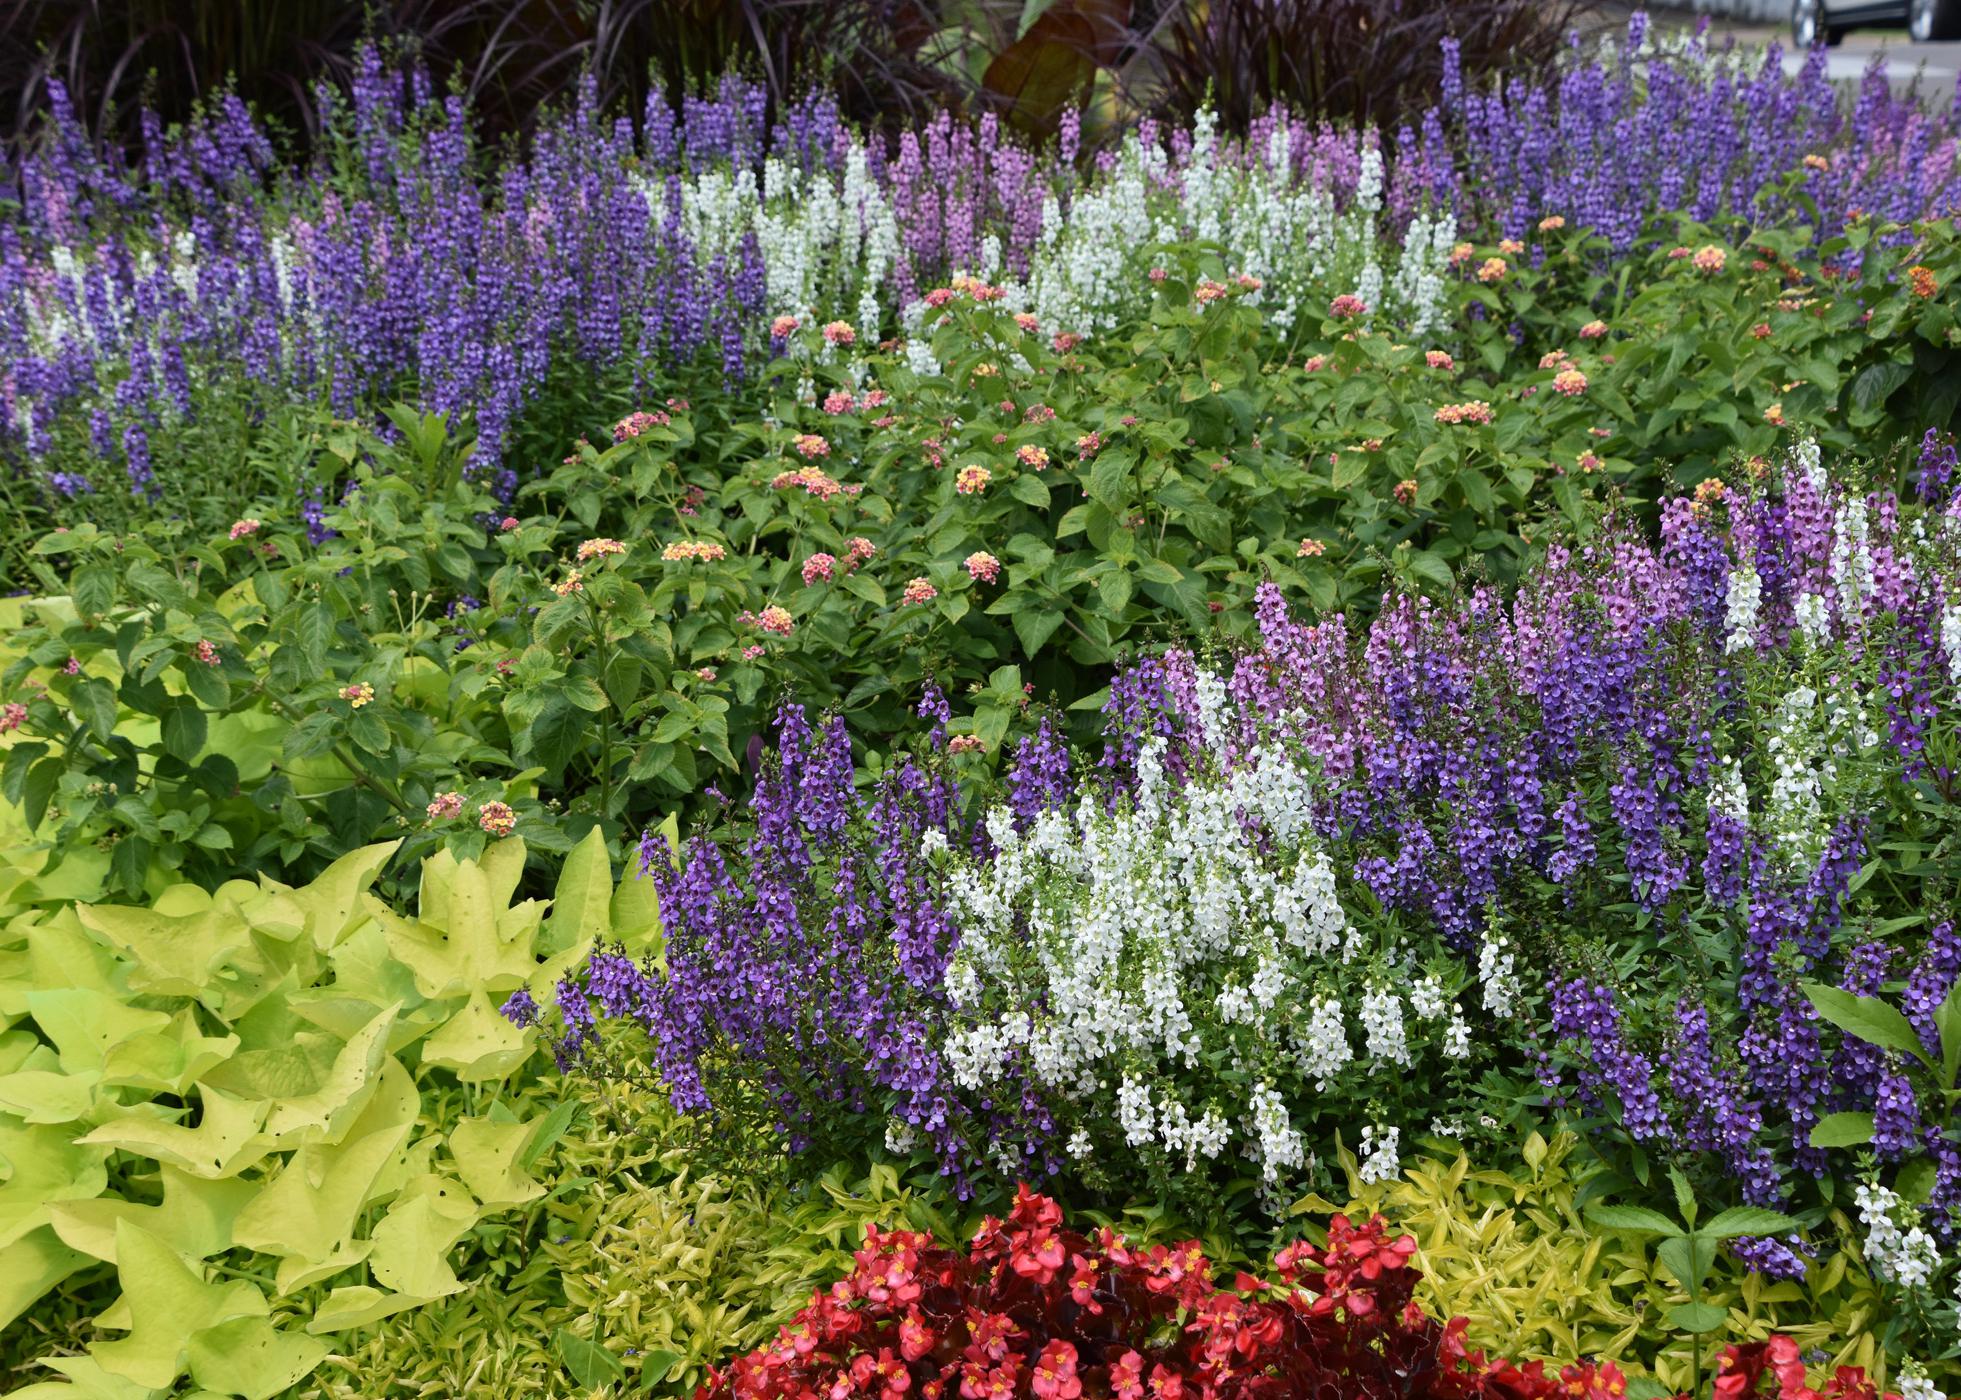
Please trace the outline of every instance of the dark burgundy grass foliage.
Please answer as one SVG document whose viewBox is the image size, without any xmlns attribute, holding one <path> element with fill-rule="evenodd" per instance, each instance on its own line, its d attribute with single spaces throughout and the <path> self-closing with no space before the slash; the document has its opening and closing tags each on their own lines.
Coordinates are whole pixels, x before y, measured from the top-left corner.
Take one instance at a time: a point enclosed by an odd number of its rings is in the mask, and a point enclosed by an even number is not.
<svg viewBox="0 0 1961 1400">
<path fill-rule="evenodd" d="M 487 132 L 528 131 L 539 111 L 570 97 L 584 71 L 593 73 L 602 106 L 639 111 L 653 82 L 670 94 L 707 89 L 731 69 L 763 80 L 775 102 L 822 85 L 837 94 L 846 116 L 872 125 L 919 120 L 941 105 L 962 106 L 972 84 L 933 57 L 943 0 L 376 0 L 282 0 L 268 4 L 216 3 L 212 0 L 0 0 L 0 142 L 30 135 L 48 103 L 50 79 L 64 84 L 77 113 L 100 141 L 131 151 L 141 150 L 140 112 L 147 105 L 172 123 L 229 90 L 309 146 L 320 132 L 317 86 L 322 80 L 344 91 L 355 75 L 364 38 L 416 55 L 440 83 L 454 84 Z"/>
<path fill-rule="evenodd" d="M 365 37 L 417 58 L 437 80 L 462 94 L 486 133 L 524 132 L 591 73 L 601 107 L 639 111 L 654 84 L 669 97 L 707 90 L 728 70 L 761 80 L 775 106 L 821 85 L 834 93 L 848 119 L 880 129 L 918 123 L 942 106 L 971 115 L 989 109 L 1026 134 L 1053 134 L 1065 109 L 1086 102 L 1104 78 L 1106 133 L 1143 114 L 1183 122 L 1210 97 L 1226 130 L 1236 133 L 1277 103 L 1322 116 L 1397 125 L 1420 114 L 1440 90 L 1442 38 L 1458 39 L 1467 76 L 1498 66 L 1522 78 L 1541 77 L 1586 9 L 1583 0 L 1055 0 L 1037 14 L 1018 0 L 384 0 L 281 0 L 276 4 L 188 3 L 183 0 L 0 0 L 0 144 L 31 137 L 57 80 L 89 131 L 108 146 L 139 152 L 143 107 L 174 123 L 229 91 L 306 147 L 320 136 L 319 85 L 347 88 Z"/>
<path fill-rule="evenodd" d="M 1209 100 L 1226 131 L 1243 132 L 1252 121 L 1277 104 L 1324 117 L 1376 123 L 1387 131 L 1418 122 L 1442 90 L 1442 40 L 1457 39 L 1466 76 L 1498 69 L 1527 82 L 1537 80 L 1554 64 L 1576 27 L 1586 28 L 1591 9 L 1579 0 L 1165 0 L 1146 37 L 1147 51 L 1129 74 L 1128 95 L 1134 105 L 1183 122 Z"/>
</svg>

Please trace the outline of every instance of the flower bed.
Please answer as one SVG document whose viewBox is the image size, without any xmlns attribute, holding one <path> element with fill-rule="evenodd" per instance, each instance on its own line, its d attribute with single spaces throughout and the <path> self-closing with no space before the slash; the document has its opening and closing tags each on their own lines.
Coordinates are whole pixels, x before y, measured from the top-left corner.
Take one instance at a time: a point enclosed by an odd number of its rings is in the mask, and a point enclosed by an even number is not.
<svg viewBox="0 0 1961 1400">
<path fill-rule="evenodd" d="M 1648 37 L 1638 19 L 1625 42 L 1572 50 L 1551 89 L 1447 81 L 1419 130 L 1338 131 L 1277 110 L 1226 141 L 1209 115 L 1050 154 L 950 117 L 876 138 L 846 129 L 821 96 L 769 113 L 744 82 L 612 124 L 589 96 L 494 157 L 475 146 L 468 109 L 371 60 L 307 170 L 284 167 L 238 103 L 150 142 L 140 171 L 96 159 L 57 109 L 0 211 L 0 450 L 12 505 L 0 739 L 0 1390 L 57 1400 L 523 1393 L 1081 1400 L 1322 1394 L 1936 1400 L 1958 1380 L 1961 582 L 1954 122 L 1873 80 L 1845 107 L 1822 73 Z"/>
<path fill-rule="evenodd" d="M 1418 337 L 1443 325 L 1448 261 L 1459 236 L 1512 241 L 1533 266 L 1560 253 L 1559 227 L 1597 239 L 1586 271 L 1603 278 L 1677 216 L 1716 226 L 1723 241 L 1778 223 L 1823 246 L 1868 218 L 1906 222 L 1955 212 L 1954 130 L 1875 78 L 1848 109 L 1815 60 L 1795 79 L 1735 54 L 1652 42 L 1642 16 L 1621 44 L 1574 57 L 1556 90 L 1446 83 L 1440 107 L 1390 141 L 1274 112 L 1241 143 L 1220 141 L 1203 115 L 1189 130 L 1146 129 L 1090 159 L 1067 137 L 1055 157 L 1022 148 L 989 119 L 970 127 L 943 118 L 888 143 L 852 134 L 819 94 L 766 121 L 762 90 L 734 80 L 677 113 L 664 98 L 614 124 L 588 100 L 545 122 L 523 157 L 497 162 L 477 147 L 465 107 L 370 54 L 312 168 L 283 169 L 268 136 L 234 100 L 175 135 L 148 125 L 145 160 L 127 170 L 95 156 L 57 94 L 44 139 L 8 180 L 18 194 L 0 270 L 0 352 L 5 361 L 0 440 L 15 468 L 32 467 L 37 508 L 91 494 L 120 518 L 158 500 L 187 513 L 239 514 L 241 480 L 264 486 L 286 511 L 316 511 L 341 486 L 303 451 L 307 428 L 294 424 L 276 451 L 249 446 L 249 424 L 311 405 L 374 423 L 397 396 L 470 428 L 469 462 L 503 493 L 583 422 L 597 375 L 621 414 L 678 367 L 698 367 L 701 386 L 741 382 L 768 363 L 770 322 L 784 314 L 847 322 L 869 344 L 903 326 L 927 289 L 954 272 L 1004 282 L 1010 303 L 1057 330 L 1102 335 L 1140 309 L 1153 247 L 1193 239 L 1220 244 L 1232 270 L 1257 276 L 1283 336 L 1345 294 Z"/>
</svg>

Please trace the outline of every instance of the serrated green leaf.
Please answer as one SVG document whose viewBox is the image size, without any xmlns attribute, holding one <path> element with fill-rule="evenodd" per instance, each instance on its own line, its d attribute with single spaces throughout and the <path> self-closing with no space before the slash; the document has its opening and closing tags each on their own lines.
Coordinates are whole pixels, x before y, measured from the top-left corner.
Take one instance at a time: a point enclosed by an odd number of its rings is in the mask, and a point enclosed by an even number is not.
<svg viewBox="0 0 1961 1400">
<path fill-rule="evenodd" d="M 1727 1239 L 1750 1235 L 1762 1236 L 1788 1234 L 1801 1228 L 1801 1222 L 1779 1212 L 1752 1206 L 1740 1206 L 1726 1209 L 1707 1222 L 1698 1233 L 1713 1239 Z"/>
<path fill-rule="evenodd" d="M 1588 1204 L 1585 1213 L 1588 1219 L 1612 1229 L 1651 1233 L 1667 1236 L 1678 1236 L 1684 1233 L 1679 1225 L 1657 1212 L 1643 1207 Z"/>
<path fill-rule="evenodd" d="M 1672 1325 L 1683 1331 L 1698 1335 L 1714 1331 L 1724 1326 L 1728 1316 L 1727 1310 L 1718 1305 L 1706 1303 L 1686 1303 L 1670 1308 L 1667 1315 Z"/>
<path fill-rule="evenodd" d="M 1898 1051 L 1924 1061 L 1929 1059 L 1913 1027 L 1896 1008 L 1876 997 L 1861 996 L 1819 983 L 1804 983 L 1802 989 L 1823 1017 L 1842 1030 L 1874 1045 Z"/>
</svg>

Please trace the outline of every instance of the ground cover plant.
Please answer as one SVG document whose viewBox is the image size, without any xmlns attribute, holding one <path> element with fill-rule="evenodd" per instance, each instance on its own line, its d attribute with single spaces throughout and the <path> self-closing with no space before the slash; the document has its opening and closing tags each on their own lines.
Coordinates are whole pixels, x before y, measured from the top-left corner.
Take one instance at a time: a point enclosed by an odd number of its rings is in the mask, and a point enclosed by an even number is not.
<svg viewBox="0 0 1961 1400">
<path fill-rule="evenodd" d="M 133 147 L 96 143 L 59 89 L 0 173 L 0 771 L 0 1390 L 76 1400 L 545 1394 L 1090 1400 L 1318 1394 L 1940 1400 L 1961 1381 L 1957 732 L 1961 703 L 1961 234 L 1952 101 L 1634 23 L 1490 74 L 1490 35 L 1458 7 L 1417 6 L 1315 52 L 1345 75 L 1265 64 L 1288 14 L 1034 4 L 893 46 L 1012 105 L 918 109 L 925 86 L 800 91 L 787 64 L 619 105 L 616 62 L 512 120 L 436 83 L 402 50 L 362 49 L 304 141 L 222 94 L 179 126 L 132 112 Z M 579 64 L 564 54 L 511 77 L 517 94 Z M 1329 120 L 1362 99 L 1394 127 Z"/>
</svg>

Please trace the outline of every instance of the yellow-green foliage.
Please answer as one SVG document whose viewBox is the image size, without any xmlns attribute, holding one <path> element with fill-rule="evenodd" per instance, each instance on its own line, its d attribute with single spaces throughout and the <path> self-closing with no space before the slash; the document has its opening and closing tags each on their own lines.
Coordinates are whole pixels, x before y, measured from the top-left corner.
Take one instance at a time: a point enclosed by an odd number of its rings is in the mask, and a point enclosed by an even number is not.
<svg viewBox="0 0 1961 1400">
<path fill-rule="evenodd" d="M 540 901 L 512 901 L 525 858 L 521 842 L 498 843 L 477 863 L 439 854 L 425 862 L 418 913 L 401 914 L 365 892 L 393 846 L 353 851 L 305 887 L 235 880 L 211 892 L 173 886 L 144 908 L 81 904 L 25 911 L 0 926 L 0 1327 L 0 1388 L 54 1400 L 150 1400 L 178 1390 L 187 1374 L 203 1394 L 262 1400 L 289 1388 L 380 1318 L 449 1300 L 469 1287 L 454 1269 L 500 1284 L 514 1220 L 547 1190 L 529 1174 L 563 1120 L 550 1111 L 559 1080 L 537 1078 L 537 1041 L 496 1014 L 495 1003 L 533 977 L 547 983 L 620 924 L 604 844 L 595 834 L 567 860 L 548 922 Z"/>
<path fill-rule="evenodd" d="M 579 1312 L 572 1329 L 620 1352 L 630 1349 L 644 1359 L 673 1357 L 664 1370 L 669 1383 L 690 1389 L 706 1367 L 762 1343 L 819 1288 L 846 1273 L 868 1223 L 947 1230 L 926 1201 L 904 1186 L 890 1167 L 874 1165 L 867 1176 L 852 1181 L 835 1171 L 799 1190 L 756 1185 L 691 1170 L 684 1153 L 671 1151 L 637 1162 L 589 1198 L 581 1217 L 590 1234 L 579 1247 L 551 1246 L 571 1303 Z"/>
<path fill-rule="evenodd" d="M 1411 1158 L 1403 1178 L 1393 1183 L 1362 1184 L 1352 1154 L 1340 1154 L 1349 1176 L 1350 1212 L 1378 1210 L 1420 1242 L 1414 1262 L 1425 1274 L 1416 1299 L 1436 1317 L 1466 1316 L 1472 1345 L 1516 1357 L 1567 1361 L 1581 1355 L 1613 1359 L 1630 1370 L 1646 1370 L 1673 1392 L 1690 1386 L 1693 1338 L 1667 1326 L 1664 1316 L 1688 1297 L 1655 1258 L 1652 1237 L 1619 1235 L 1585 1219 L 1579 1192 L 1596 1167 L 1576 1160 L 1574 1136 L 1561 1132 L 1549 1142 L 1535 1132 L 1522 1147 L 1522 1160 L 1513 1169 L 1474 1170 L 1464 1155 L 1451 1161 Z M 1880 1341 L 1886 1320 L 1881 1298 L 1852 1243 L 1820 1256 L 1804 1281 L 1769 1282 L 1722 1255 L 1704 1288 L 1704 1300 L 1728 1309 L 1727 1327 L 1702 1339 L 1704 1368 L 1720 1345 L 1782 1333 L 1831 1358 L 1826 1366 L 1859 1365 L 1879 1374 L 1888 1369 Z M 1834 1239 L 1857 1240 L 1843 1216 L 1832 1217 Z M 1298 1207 L 1315 1214 L 1335 1207 L 1312 1196 Z"/>
<path fill-rule="evenodd" d="M 566 1362 L 567 1337 L 601 1346 L 621 1365 L 628 1390 L 663 1395 L 690 1393 L 709 1365 L 765 1342 L 818 1288 L 845 1274 L 868 1223 L 919 1228 L 957 1237 L 965 1223 L 940 1214 L 945 1198 L 906 1186 L 888 1165 L 851 1175 L 835 1170 L 809 1182 L 768 1183 L 702 1171 L 659 1094 L 631 1089 L 586 1088 L 587 1127 L 561 1143 L 556 1182 L 539 1210 L 534 1251 L 509 1279 L 475 1281 L 469 1291 L 376 1327 L 359 1345 L 325 1361 L 306 1394 L 336 1400 L 463 1394 L 568 1395 L 582 1393 Z"/>
<path fill-rule="evenodd" d="M 473 1280 L 469 1291 L 380 1324 L 361 1344 L 327 1360 L 305 1394 L 325 1400 L 484 1393 L 563 1396 L 584 1393 L 568 1369 L 562 1337 L 595 1343 L 617 1360 L 628 1394 L 687 1395 L 708 1366 L 767 1341 L 812 1292 L 846 1273 L 867 1223 L 928 1229 L 945 1238 L 965 1238 L 975 1222 L 939 1190 L 909 1185 L 886 1165 L 782 1185 L 704 1171 L 656 1093 L 586 1088 L 590 1119 L 562 1143 L 549 1199 L 530 1208 L 527 1251 L 503 1278 Z M 1651 1238 L 1617 1236 L 1584 1219 L 1580 1190 L 1596 1167 L 1577 1158 L 1571 1134 L 1532 1136 L 1513 1169 L 1473 1170 L 1468 1159 L 1411 1158 L 1399 1182 L 1364 1185 L 1350 1153 L 1338 1154 L 1350 1180 L 1347 1205 L 1309 1196 L 1298 1208 L 1316 1226 L 1335 1210 L 1380 1211 L 1419 1240 L 1419 1302 L 1436 1317 L 1468 1317 L 1472 1345 L 1519 1358 L 1606 1357 L 1678 1391 L 1690 1385 L 1690 1340 L 1662 1320 L 1685 1296 L 1653 1255 Z M 1705 1340 L 1704 1365 L 1719 1345 L 1781 1332 L 1841 1363 L 1883 1372 L 1881 1299 L 1853 1249 L 1823 1256 L 1806 1282 L 1769 1283 L 1723 1259 L 1704 1293 L 1729 1311 L 1729 1326 Z M 1081 1219 L 1106 1219 L 1137 1239 L 1187 1236 L 1186 1224 L 1145 1206 L 1109 1214 L 1081 1209 Z M 1230 1239 L 1208 1239 L 1208 1253 L 1223 1269 L 1263 1266 Z"/>
</svg>

